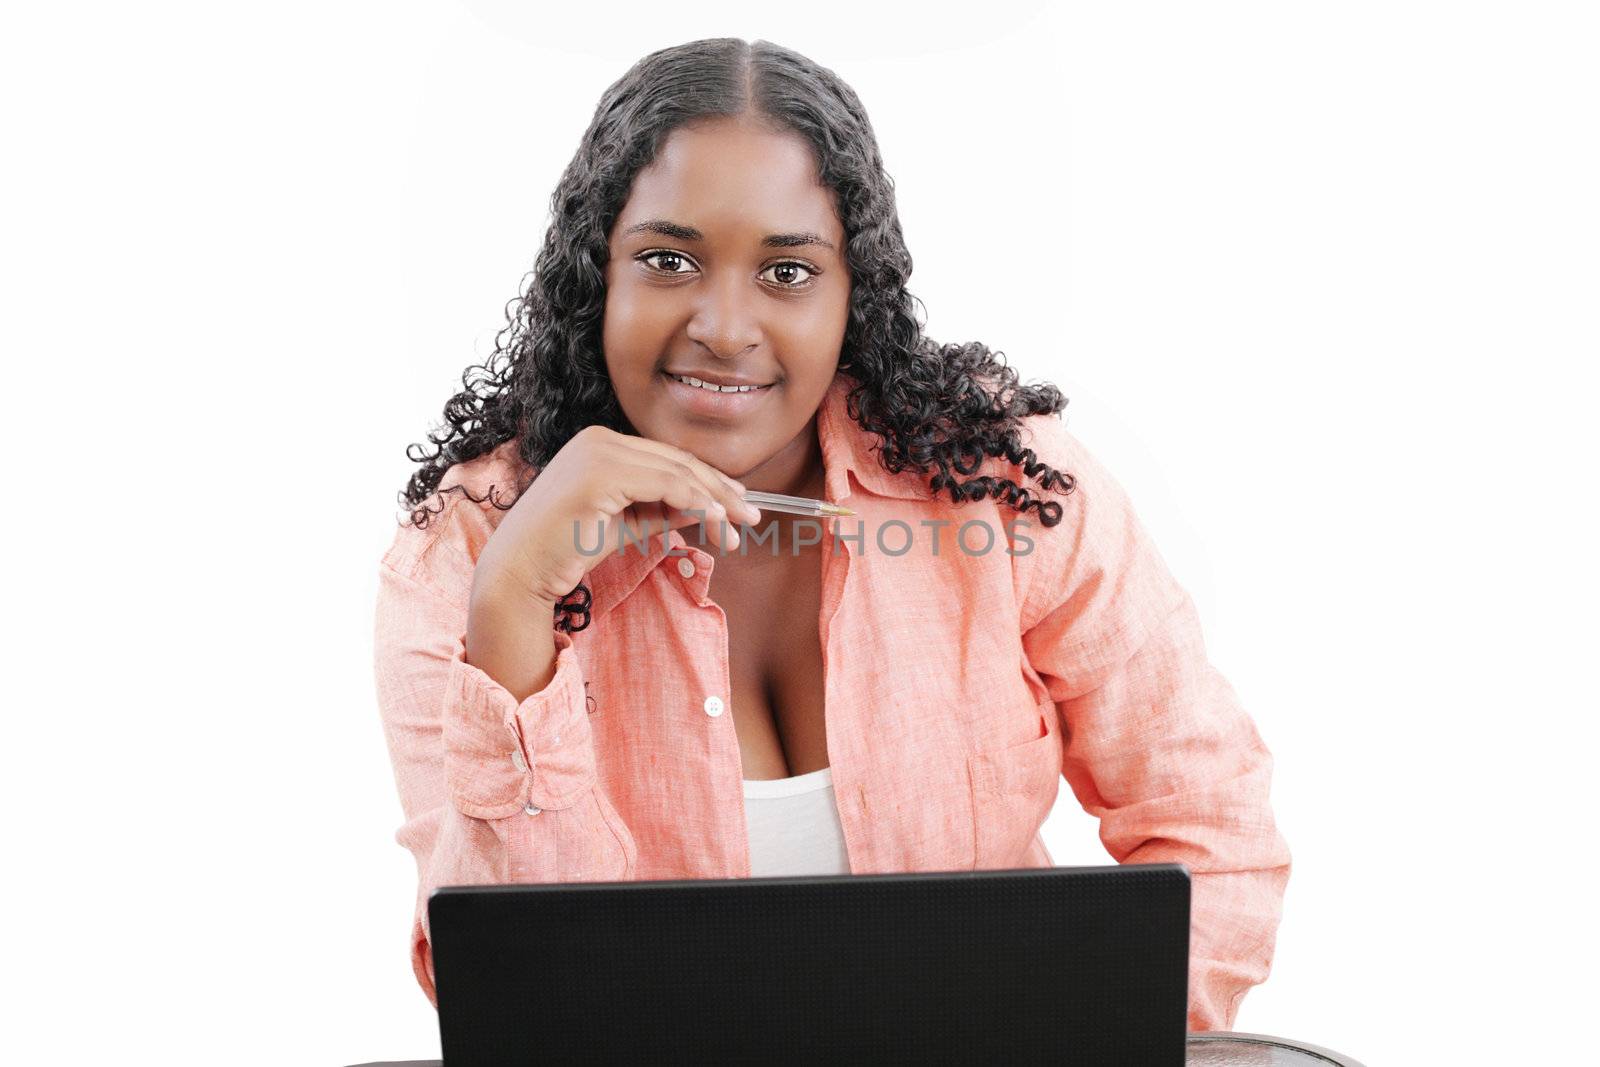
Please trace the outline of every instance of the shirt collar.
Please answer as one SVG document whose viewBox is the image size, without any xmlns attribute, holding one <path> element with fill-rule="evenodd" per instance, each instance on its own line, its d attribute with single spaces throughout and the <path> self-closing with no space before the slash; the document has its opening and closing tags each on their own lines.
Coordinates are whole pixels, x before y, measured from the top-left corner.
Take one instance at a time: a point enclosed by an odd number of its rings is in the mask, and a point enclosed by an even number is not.
<svg viewBox="0 0 1600 1067">
<path fill-rule="evenodd" d="M 894 474 L 882 466 L 876 453 L 882 441 L 862 427 L 849 413 L 847 398 L 856 381 L 842 371 L 836 374 L 817 412 L 817 431 L 824 469 L 824 500 L 840 504 L 854 495 L 857 487 L 868 496 L 927 500 L 931 495 L 926 476 L 910 471 Z M 619 552 L 608 534 L 610 548 L 584 579 L 592 592 L 591 619 L 594 623 L 629 595 L 670 552 L 683 557 L 695 549 L 679 530 L 671 530 L 664 542 L 657 529 L 644 550 L 632 542 Z"/>
</svg>

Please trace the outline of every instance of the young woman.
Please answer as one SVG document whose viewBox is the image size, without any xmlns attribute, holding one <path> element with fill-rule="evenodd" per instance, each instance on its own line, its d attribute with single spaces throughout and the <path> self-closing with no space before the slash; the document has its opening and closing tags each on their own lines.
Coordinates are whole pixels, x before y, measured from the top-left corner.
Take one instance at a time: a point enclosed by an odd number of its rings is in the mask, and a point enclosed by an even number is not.
<svg viewBox="0 0 1600 1067">
<path fill-rule="evenodd" d="M 1120 486 L 1061 424 L 1062 395 L 1051 385 L 1025 386 L 984 344 L 938 345 L 923 335 L 905 288 L 911 266 L 872 129 L 858 97 L 829 70 L 768 43 L 716 38 L 649 54 L 607 91 L 555 193 L 546 244 L 493 357 L 445 408 L 447 424 L 401 496 L 411 515 L 382 559 L 375 648 L 379 703 L 406 820 L 396 836 L 419 863 L 411 963 L 435 1004 L 426 899 L 438 885 L 1010 868 L 1053 864 L 1038 832 L 1065 777 L 1117 862 L 1183 862 L 1193 874 L 1190 1028 L 1228 1028 L 1242 995 L 1269 970 L 1290 858 L 1267 803 L 1271 758 L 1231 687 L 1207 661 L 1195 607 L 1146 535 Z M 853 512 L 827 521 L 748 508 L 746 489 L 817 498 Z"/>
</svg>

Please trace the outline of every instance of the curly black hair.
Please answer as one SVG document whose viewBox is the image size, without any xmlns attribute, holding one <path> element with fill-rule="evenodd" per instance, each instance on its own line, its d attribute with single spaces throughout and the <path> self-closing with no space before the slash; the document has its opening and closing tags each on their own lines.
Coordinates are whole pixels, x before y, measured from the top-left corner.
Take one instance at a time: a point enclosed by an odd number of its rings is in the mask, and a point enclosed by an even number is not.
<svg viewBox="0 0 1600 1067">
<path fill-rule="evenodd" d="M 604 365 L 601 337 L 610 233 L 638 171 L 647 166 L 670 131 L 693 120 L 754 114 L 803 136 L 813 148 L 821 180 L 836 193 L 852 281 L 849 315 L 838 367 L 856 382 L 847 395 L 849 416 L 880 439 L 879 460 L 888 471 L 928 473 L 931 496 L 947 490 L 954 502 L 995 497 L 1021 513 L 1034 509 L 1047 528 L 1061 522 L 1062 504 L 1040 499 L 1013 478 L 972 477 L 986 457 L 1003 457 L 1044 489 L 1071 493 L 1075 479 L 1046 465 L 1019 442 L 1020 420 L 1031 415 L 1061 412 L 1068 400 L 1051 384 L 1018 385 L 1016 372 L 983 343 L 940 344 L 924 336 L 905 285 L 913 267 L 873 129 L 857 94 L 834 73 L 793 51 L 763 40 L 714 37 L 659 50 L 644 57 L 603 93 L 587 131 L 551 197 L 552 223 L 488 360 L 463 372 L 463 389 L 444 405 L 445 427 L 428 435 L 433 454 L 409 444 L 406 456 L 421 465 L 398 497 L 419 529 L 441 510 L 424 505 L 431 496 L 459 490 L 471 500 L 508 511 L 527 484 L 503 502 L 491 486 L 482 499 L 458 485 L 436 490 L 445 471 L 515 438 L 521 460 L 539 470 L 580 430 L 591 423 L 630 432 Z M 585 626 L 590 591 L 581 583 L 557 609 L 559 627 L 571 631 Z M 561 618 L 565 610 L 585 617 L 581 626 Z"/>
</svg>

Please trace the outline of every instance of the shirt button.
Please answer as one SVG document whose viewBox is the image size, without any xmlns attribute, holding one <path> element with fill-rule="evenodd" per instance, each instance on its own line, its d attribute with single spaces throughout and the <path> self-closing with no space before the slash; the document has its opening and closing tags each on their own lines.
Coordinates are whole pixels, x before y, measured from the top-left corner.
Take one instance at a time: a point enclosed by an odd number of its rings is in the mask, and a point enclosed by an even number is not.
<svg viewBox="0 0 1600 1067">
<path fill-rule="evenodd" d="M 724 710 L 724 701 L 719 697 L 714 695 L 706 698 L 704 705 L 704 710 L 707 715 L 713 717 L 720 716 Z"/>
<path fill-rule="evenodd" d="M 525 759 L 520 749 L 512 751 L 511 759 L 517 770 L 525 773 L 528 769 Z"/>
<path fill-rule="evenodd" d="M 687 557 L 680 557 L 678 563 L 678 570 L 682 578 L 689 579 L 694 577 L 696 569 L 693 560 Z"/>
<path fill-rule="evenodd" d="M 530 803 L 524 808 L 525 814 L 530 815 L 530 816 L 539 814 L 542 809 Z"/>
</svg>

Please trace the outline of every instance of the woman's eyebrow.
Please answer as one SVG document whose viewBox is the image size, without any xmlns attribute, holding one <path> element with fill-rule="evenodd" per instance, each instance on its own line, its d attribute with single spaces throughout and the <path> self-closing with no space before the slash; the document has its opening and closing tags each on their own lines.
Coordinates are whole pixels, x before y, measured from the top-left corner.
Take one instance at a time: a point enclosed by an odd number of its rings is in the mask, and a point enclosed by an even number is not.
<svg viewBox="0 0 1600 1067">
<path fill-rule="evenodd" d="M 627 228 L 621 236 L 625 237 L 638 233 L 650 233 L 687 241 L 704 241 L 704 234 L 696 228 L 661 219 L 650 219 Z M 794 247 L 814 245 L 837 251 L 834 245 L 817 234 L 801 231 L 786 233 L 769 234 L 761 240 L 762 247 Z"/>
</svg>

